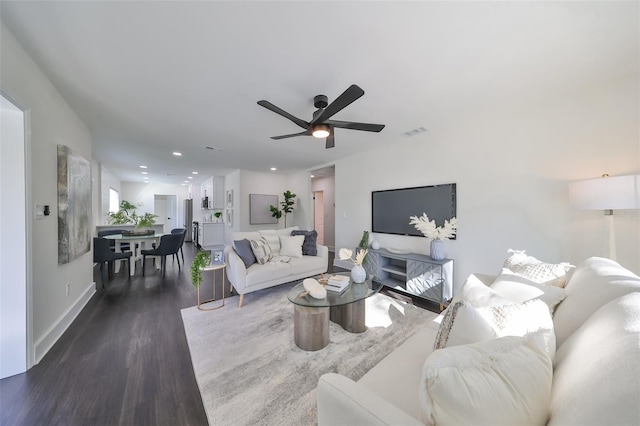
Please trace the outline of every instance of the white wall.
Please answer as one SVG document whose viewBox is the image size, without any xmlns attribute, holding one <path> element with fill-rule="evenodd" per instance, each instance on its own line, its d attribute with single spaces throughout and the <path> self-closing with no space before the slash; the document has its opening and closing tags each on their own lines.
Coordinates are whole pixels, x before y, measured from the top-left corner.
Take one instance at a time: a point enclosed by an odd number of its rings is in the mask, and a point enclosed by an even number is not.
<svg viewBox="0 0 640 426">
<path fill-rule="evenodd" d="M 509 248 L 526 249 L 529 254 L 550 262 L 564 261 L 579 262 L 589 256 L 607 254 L 602 251 L 602 212 L 574 211 L 569 204 L 568 187 L 571 181 L 597 177 L 606 172 L 613 176 L 640 173 L 639 91 L 638 76 L 634 75 L 625 80 L 610 82 L 583 92 L 566 94 L 526 108 L 514 109 L 505 104 L 501 109 L 479 111 L 472 117 L 460 117 L 454 122 L 433 124 L 427 133 L 397 142 L 379 150 L 336 161 L 336 248 L 356 246 L 363 230 L 371 230 L 370 192 L 376 190 L 455 182 L 457 186 L 457 214 L 460 226 L 457 240 L 447 242 L 447 256 L 455 260 L 455 281 L 458 287 L 471 272 L 498 273 Z M 640 272 L 640 218 L 616 216 L 618 261 L 636 273 Z M 425 238 L 375 234 L 382 247 L 396 247 L 428 255 L 428 242 Z"/>
<path fill-rule="evenodd" d="M 126 200 L 135 205 L 139 205 L 136 210 L 137 215 L 142 215 L 146 213 L 150 213 L 154 214 L 154 198 L 156 194 L 165 195 L 175 195 L 177 198 L 178 213 L 176 222 L 180 227 L 184 222 L 184 210 L 183 212 L 184 200 L 189 196 L 189 187 L 178 184 L 148 183 L 150 184 L 141 183 L 121 182 L 121 200 Z M 156 224 L 165 224 L 167 218 L 156 218 Z M 194 206 L 194 212 L 198 207 Z"/>
<path fill-rule="evenodd" d="M 94 163 L 98 165 L 100 172 L 100 197 L 94 197 L 100 199 L 99 214 L 99 220 L 97 223 L 104 225 L 108 224 L 107 215 L 109 210 L 110 192 L 111 188 L 119 192 L 121 201 L 123 200 L 120 180 L 110 171 L 101 164 L 99 163 Z"/>
<path fill-rule="evenodd" d="M 286 190 L 286 176 L 274 173 L 266 173 L 244 170 L 239 170 L 240 184 L 238 193 L 234 192 L 234 210 L 238 210 L 235 214 L 239 220 L 239 226 L 238 231 L 252 231 L 264 229 L 284 228 L 284 219 L 280 219 L 279 224 L 250 225 L 250 199 L 249 194 L 255 194 L 278 195 L 278 203 L 283 200 L 283 194 Z"/>
<path fill-rule="evenodd" d="M 76 153 L 91 161 L 92 157 L 91 133 L 43 73 L 27 54 L 4 25 L 0 23 L 1 29 L 0 39 L 2 55 L 0 78 L 3 92 L 27 109 L 30 119 L 28 130 L 31 143 L 30 152 L 31 166 L 27 169 L 29 189 L 33 204 L 50 205 L 52 215 L 37 221 L 30 213 L 27 219 L 31 225 L 34 240 L 32 244 L 32 257 L 33 261 L 32 280 L 34 359 L 38 362 L 61 335 L 95 291 L 92 270 L 92 253 L 88 252 L 68 264 L 58 266 L 57 191 L 57 144 L 67 145 Z M 66 283 L 70 284 L 70 295 L 66 295 Z"/>
</svg>

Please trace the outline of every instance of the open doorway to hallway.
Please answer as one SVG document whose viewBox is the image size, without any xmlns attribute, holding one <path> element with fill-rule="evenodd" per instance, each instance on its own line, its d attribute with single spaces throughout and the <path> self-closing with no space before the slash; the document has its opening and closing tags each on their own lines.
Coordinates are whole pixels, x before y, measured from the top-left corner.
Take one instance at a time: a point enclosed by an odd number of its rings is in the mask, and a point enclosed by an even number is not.
<svg viewBox="0 0 640 426">
<path fill-rule="evenodd" d="M 327 245 L 330 251 L 335 251 L 335 165 L 311 171 L 312 179 L 311 189 L 314 202 L 314 228 L 318 233 L 318 244 Z"/>
</svg>

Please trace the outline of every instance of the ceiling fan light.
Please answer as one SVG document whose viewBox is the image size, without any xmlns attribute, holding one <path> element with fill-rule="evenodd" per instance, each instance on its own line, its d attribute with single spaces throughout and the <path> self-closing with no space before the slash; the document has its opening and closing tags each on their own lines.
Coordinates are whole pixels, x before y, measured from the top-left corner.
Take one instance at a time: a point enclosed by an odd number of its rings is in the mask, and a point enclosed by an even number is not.
<svg viewBox="0 0 640 426">
<path fill-rule="evenodd" d="M 329 126 L 325 124 L 319 124 L 315 126 L 314 126 L 312 131 L 312 135 L 317 138 L 325 138 L 329 136 L 330 132 Z"/>
</svg>

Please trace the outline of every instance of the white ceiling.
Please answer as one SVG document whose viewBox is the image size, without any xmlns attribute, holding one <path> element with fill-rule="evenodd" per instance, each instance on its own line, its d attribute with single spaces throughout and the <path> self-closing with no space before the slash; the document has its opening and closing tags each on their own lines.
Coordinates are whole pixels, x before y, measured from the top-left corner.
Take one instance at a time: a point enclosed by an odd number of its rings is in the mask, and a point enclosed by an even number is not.
<svg viewBox="0 0 640 426">
<path fill-rule="evenodd" d="M 639 71 L 639 2 L 352 2 L 86 1 L 1 1 L 1 18 L 92 131 L 94 157 L 124 181 L 142 182 L 139 165 L 146 164 L 152 181 L 180 183 L 195 170 L 200 178 L 224 174 L 238 168 L 263 171 L 276 166 L 279 172 L 312 168 L 361 151 L 407 140 L 402 134 L 420 126 L 430 130 L 457 122 L 461 117 L 497 105 L 526 103 L 558 93 L 573 91 Z M 335 149 L 324 149 L 324 140 L 303 137 L 274 141 L 268 137 L 301 131 L 292 122 L 255 104 L 262 98 L 307 121 L 312 117 L 314 95 L 326 94 L 331 102 L 353 82 L 364 89 L 365 95 L 332 118 L 386 124 L 381 134 L 337 129 Z M 184 153 L 180 159 L 170 155 L 175 149 Z M 205 146 L 218 147 L 221 151 L 205 150 Z"/>
</svg>

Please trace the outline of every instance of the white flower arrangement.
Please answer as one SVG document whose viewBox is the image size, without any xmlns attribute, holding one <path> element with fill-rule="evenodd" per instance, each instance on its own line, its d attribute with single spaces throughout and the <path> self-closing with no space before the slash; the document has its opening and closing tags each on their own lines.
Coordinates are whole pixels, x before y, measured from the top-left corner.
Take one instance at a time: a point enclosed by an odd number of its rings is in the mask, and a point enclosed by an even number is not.
<svg viewBox="0 0 640 426">
<path fill-rule="evenodd" d="M 421 217 L 415 216 L 411 216 L 410 224 L 414 225 L 416 229 L 420 231 L 427 238 L 439 240 L 449 239 L 455 236 L 457 231 L 457 220 L 454 216 L 450 221 L 445 220 L 443 227 L 436 227 L 435 220 L 430 220 L 424 212 Z"/>
<path fill-rule="evenodd" d="M 356 265 L 362 266 L 365 257 L 368 251 L 368 249 L 360 250 L 354 258 L 352 258 L 353 252 L 351 249 L 343 248 L 339 250 L 339 260 L 350 260 Z"/>
</svg>

